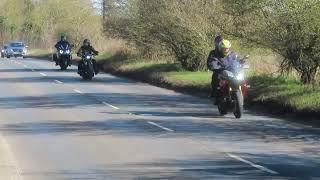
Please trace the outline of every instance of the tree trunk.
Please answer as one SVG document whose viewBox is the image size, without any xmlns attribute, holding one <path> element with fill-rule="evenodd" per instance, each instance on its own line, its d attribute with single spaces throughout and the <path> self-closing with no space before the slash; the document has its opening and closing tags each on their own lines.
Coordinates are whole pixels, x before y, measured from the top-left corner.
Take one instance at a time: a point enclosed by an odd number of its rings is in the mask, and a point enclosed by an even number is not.
<svg viewBox="0 0 320 180">
<path fill-rule="evenodd" d="M 310 84 L 314 82 L 315 82 L 316 72 L 317 74 L 317 69 L 313 69 L 306 71 L 302 73 L 301 74 L 301 82 L 304 84 Z"/>
</svg>

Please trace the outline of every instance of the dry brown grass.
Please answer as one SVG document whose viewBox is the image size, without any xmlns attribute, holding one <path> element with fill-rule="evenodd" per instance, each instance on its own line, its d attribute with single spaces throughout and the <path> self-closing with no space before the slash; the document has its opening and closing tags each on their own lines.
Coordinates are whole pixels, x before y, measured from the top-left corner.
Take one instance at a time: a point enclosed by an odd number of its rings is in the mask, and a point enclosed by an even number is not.
<svg viewBox="0 0 320 180">
<path fill-rule="evenodd" d="M 281 61 L 281 57 L 271 54 L 269 55 L 252 55 L 249 60 L 249 63 L 251 67 L 251 70 L 259 74 L 278 74 L 279 72 L 279 62 Z"/>
<path fill-rule="evenodd" d="M 99 51 L 104 52 L 106 52 L 111 55 L 120 54 L 134 54 L 136 50 L 135 50 L 134 46 L 128 43 L 127 41 L 120 39 L 110 38 L 106 38 L 108 39 L 100 39 L 99 41 L 95 42 L 95 45 Z"/>
</svg>

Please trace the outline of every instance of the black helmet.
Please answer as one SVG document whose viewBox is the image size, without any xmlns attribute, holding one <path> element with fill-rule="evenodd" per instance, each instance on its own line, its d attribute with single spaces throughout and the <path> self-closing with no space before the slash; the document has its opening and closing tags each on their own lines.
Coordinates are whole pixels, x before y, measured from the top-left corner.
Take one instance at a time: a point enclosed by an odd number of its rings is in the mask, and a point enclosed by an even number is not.
<svg viewBox="0 0 320 180">
<path fill-rule="evenodd" d="M 215 37 L 214 42 L 215 47 L 218 47 L 219 45 L 224 39 L 222 35 L 219 35 Z"/>
<path fill-rule="evenodd" d="M 88 46 L 90 46 L 90 40 L 88 39 L 86 39 L 83 41 L 83 45 Z"/>
<path fill-rule="evenodd" d="M 61 35 L 61 41 L 66 41 L 67 39 L 68 38 L 64 35 Z"/>
</svg>

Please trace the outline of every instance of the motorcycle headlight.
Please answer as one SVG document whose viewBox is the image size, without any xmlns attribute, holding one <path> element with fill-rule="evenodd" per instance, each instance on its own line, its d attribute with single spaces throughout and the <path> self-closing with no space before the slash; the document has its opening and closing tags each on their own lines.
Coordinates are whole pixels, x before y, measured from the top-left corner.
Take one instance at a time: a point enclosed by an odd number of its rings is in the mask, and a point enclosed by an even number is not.
<svg viewBox="0 0 320 180">
<path fill-rule="evenodd" d="M 239 73 L 236 77 L 236 79 L 240 81 L 244 80 L 244 73 Z"/>
<path fill-rule="evenodd" d="M 66 50 L 66 53 L 69 54 L 70 54 L 70 50 Z"/>
<path fill-rule="evenodd" d="M 86 59 L 91 59 L 91 56 L 86 56 Z"/>
<path fill-rule="evenodd" d="M 5 50 L 1 50 L 2 54 L 4 51 Z"/>
<path fill-rule="evenodd" d="M 59 53 L 62 54 L 63 54 L 63 50 L 60 50 Z"/>
</svg>

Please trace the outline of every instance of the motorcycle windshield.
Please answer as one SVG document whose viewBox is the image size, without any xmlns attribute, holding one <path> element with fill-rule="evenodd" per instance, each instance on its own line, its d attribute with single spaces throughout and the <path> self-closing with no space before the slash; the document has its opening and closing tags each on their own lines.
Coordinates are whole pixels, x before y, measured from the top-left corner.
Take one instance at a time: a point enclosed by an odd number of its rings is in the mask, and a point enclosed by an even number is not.
<svg viewBox="0 0 320 180">
<path fill-rule="evenodd" d="M 234 73 L 236 73 L 240 70 L 241 66 L 241 65 L 238 59 L 238 55 L 236 53 L 232 53 L 227 56 L 221 59 L 220 62 L 224 70 L 230 71 Z"/>
<path fill-rule="evenodd" d="M 59 50 L 65 51 L 69 50 L 69 52 L 71 48 L 70 47 L 67 43 L 64 43 L 59 46 Z"/>
<path fill-rule="evenodd" d="M 238 60 L 234 60 L 230 62 L 226 68 L 226 70 L 230 71 L 234 73 L 238 73 L 241 69 L 241 65 L 239 61 Z"/>
</svg>

